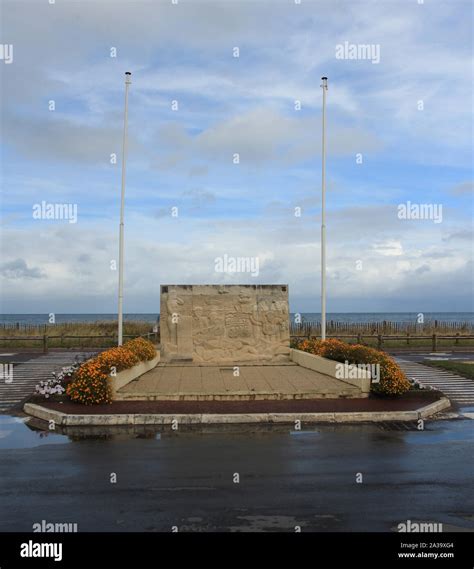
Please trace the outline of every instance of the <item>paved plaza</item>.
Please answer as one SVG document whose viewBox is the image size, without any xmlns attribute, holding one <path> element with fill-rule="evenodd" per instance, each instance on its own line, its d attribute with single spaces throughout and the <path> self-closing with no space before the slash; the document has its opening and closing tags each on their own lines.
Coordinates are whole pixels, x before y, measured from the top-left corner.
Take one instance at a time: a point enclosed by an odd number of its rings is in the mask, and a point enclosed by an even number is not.
<svg viewBox="0 0 474 569">
<path fill-rule="evenodd" d="M 260 399 L 312 399 L 317 398 L 360 397 L 360 389 L 348 383 L 298 365 L 292 362 L 275 365 L 255 365 L 238 363 L 215 365 L 197 364 L 160 363 L 153 369 L 126 385 L 117 392 L 117 399 L 150 400 L 217 400 Z"/>
</svg>

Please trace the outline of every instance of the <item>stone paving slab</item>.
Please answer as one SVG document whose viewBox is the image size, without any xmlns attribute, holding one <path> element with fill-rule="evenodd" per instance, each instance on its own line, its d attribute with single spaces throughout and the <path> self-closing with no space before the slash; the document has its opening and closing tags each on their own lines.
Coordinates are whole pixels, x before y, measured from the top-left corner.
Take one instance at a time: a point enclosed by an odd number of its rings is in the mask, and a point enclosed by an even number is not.
<svg viewBox="0 0 474 569">
<path fill-rule="evenodd" d="M 161 363 L 156 367 L 120 389 L 117 393 L 118 400 L 202 400 L 267 399 L 308 399 L 350 397 L 361 397 L 360 391 L 357 387 L 329 376 L 294 364 L 274 365 L 224 365 L 198 366 Z M 234 375 L 235 366 L 239 367 L 239 375 Z"/>
</svg>

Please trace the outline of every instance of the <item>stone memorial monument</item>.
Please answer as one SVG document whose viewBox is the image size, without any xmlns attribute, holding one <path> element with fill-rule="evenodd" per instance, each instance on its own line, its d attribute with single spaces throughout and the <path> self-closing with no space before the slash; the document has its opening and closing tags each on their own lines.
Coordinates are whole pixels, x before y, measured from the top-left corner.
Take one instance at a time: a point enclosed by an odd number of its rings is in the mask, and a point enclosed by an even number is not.
<svg viewBox="0 0 474 569">
<path fill-rule="evenodd" d="M 162 285 L 161 290 L 160 315 L 161 357 L 162 362 L 185 361 L 200 363 L 247 362 L 275 362 L 288 360 L 290 351 L 288 285 Z"/>
</svg>

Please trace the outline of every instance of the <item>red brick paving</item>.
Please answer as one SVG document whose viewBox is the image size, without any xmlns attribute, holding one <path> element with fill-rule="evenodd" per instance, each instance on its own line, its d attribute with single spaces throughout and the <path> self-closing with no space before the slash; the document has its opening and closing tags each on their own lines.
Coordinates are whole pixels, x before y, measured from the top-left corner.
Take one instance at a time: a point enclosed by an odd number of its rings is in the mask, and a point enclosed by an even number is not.
<svg viewBox="0 0 474 569">
<path fill-rule="evenodd" d="M 278 413 L 351 412 L 410 411 L 429 404 L 439 399 L 441 394 L 434 392 L 424 392 L 422 393 L 409 393 L 400 398 L 390 398 L 373 397 L 361 399 L 330 399 L 300 400 L 212 401 L 118 401 L 108 404 L 86 406 L 66 401 L 62 403 L 35 399 L 31 401 L 42 405 L 48 408 L 70 414 L 199 414 Z"/>
</svg>

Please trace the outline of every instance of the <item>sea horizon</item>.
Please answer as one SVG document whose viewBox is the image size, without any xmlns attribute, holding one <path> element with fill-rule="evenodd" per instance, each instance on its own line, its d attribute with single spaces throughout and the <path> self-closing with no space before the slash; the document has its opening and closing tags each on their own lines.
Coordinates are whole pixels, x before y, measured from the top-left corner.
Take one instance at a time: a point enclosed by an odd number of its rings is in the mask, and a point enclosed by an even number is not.
<svg viewBox="0 0 474 569">
<path fill-rule="evenodd" d="M 383 321 L 404 322 L 418 322 L 419 314 L 423 314 L 423 318 L 425 322 L 437 320 L 441 322 L 465 322 L 474 323 L 474 312 L 467 311 L 407 312 L 397 312 L 382 311 L 378 312 L 327 312 L 327 321 L 358 323 Z M 40 325 L 49 323 L 49 314 L 41 313 L 1 313 L 0 318 L 0 325 L 16 324 L 31 325 Z M 54 313 L 55 323 L 112 321 L 117 320 L 117 313 L 85 313 Z M 124 320 L 130 321 L 139 320 L 152 323 L 156 322 L 159 316 L 159 312 L 132 312 L 124 314 Z M 294 318 L 295 314 L 300 314 L 303 321 L 319 322 L 322 315 L 318 312 L 302 312 L 291 312 L 290 317 Z"/>
</svg>

